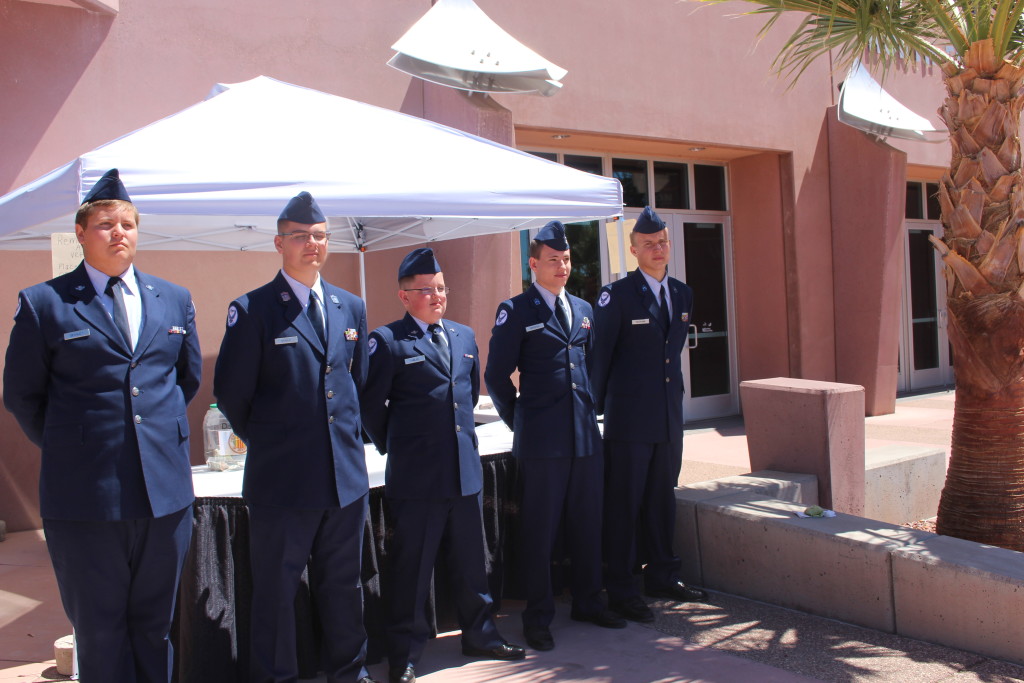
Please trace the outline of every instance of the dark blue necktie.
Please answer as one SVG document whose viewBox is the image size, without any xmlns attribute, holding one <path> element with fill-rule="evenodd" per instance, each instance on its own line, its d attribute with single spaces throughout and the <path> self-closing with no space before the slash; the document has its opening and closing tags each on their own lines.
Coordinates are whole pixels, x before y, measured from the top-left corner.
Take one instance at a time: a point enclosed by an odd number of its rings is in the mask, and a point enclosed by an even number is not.
<svg viewBox="0 0 1024 683">
<path fill-rule="evenodd" d="M 326 346 L 326 333 L 323 318 L 320 309 L 318 297 L 314 291 L 310 290 L 309 300 L 306 312 L 321 342 Z"/>
<path fill-rule="evenodd" d="M 555 312 L 556 318 L 560 324 L 564 333 L 568 336 L 570 332 L 570 325 L 567 312 L 565 309 L 565 303 L 561 297 L 557 297 L 556 300 Z"/>
<path fill-rule="evenodd" d="M 660 290 L 660 322 L 666 335 L 667 336 L 670 325 L 670 316 L 666 293 L 666 287 L 662 286 Z"/>
<path fill-rule="evenodd" d="M 447 341 L 439 324 L 432 324 L 427 327 L 432 335 L 431 339 L 436 351 L 439 355 L 444 368 L 450 372 L 451 368 L 451 363 L 449 347 Z"/>
<path fill-rule="evenodd" d="M 132 349 L 132 339 L 130 331 L 124 298 L 123 291 L 121 287 L 121 278 L 114 276 L 109 278 L 105 292 L 109 296 L 113 298 L 112 316 L 115 324 L 123 336 L 128 347 Z"/>
</svg>

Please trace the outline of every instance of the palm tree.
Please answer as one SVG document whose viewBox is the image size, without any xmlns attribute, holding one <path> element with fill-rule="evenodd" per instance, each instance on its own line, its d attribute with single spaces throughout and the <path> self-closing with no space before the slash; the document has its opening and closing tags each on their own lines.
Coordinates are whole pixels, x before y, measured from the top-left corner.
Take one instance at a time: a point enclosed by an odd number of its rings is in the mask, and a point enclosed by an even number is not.
<svg viewBox="0 0 1024 683">
<path fill-rule="evenodd" d="M 783 14 L 802 13 L 804 18 L 775 59 L 773 68 L 795 80 L 816 59 L 830 53 L 841 70 L 863 55 L 871 55 L 884 72 L 905 60 L 927 59 L 941 66 L 947 96 L 939 112 L 948 129 L 953 155 L 938 189 L 945 236 L 931 240 L 945 263 L 949 318 L 949 337 L 955 359 L 956 395 L 950 464 L 938 511 L 938 533 L 1024 551 L 1024 239 L 1024 200 L 1019 133 L 1024 102 L 1024 52 L 1022 48 L 1024 0 L 744 0 L 759 6 L 748 13 L 769 17 L 762 34 L 772 28 Z"/>
</svg>

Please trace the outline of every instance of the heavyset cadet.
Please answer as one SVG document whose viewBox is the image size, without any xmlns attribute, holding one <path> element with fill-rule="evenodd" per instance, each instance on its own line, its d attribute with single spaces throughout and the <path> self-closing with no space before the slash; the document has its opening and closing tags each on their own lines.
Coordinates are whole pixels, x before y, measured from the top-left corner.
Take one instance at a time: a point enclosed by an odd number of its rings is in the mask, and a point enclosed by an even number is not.
<svg viewBox="0 0 1024 683">
<path fill-rule="evenodd" d="M 4 402 L 29 438 L 42 449 L 40 495 L 43 526 L 64 609 L 76 631 L 79 672 L 83 683 L 169 682 L 173 659 L 169 635 L 179 578 L 191 536 L 193 491 L 189 458 L 189 427 L 185 407 L 199 389 L 202 360 L 194 320 L 195 311 L 188 290 L 134 269 L 139 216 L 114 168 L 101 178 L 86 197 L 76 216 L 75 232 L 85 259 L 74 271 L 20 292 L 4 370 Z"/>
</svg>

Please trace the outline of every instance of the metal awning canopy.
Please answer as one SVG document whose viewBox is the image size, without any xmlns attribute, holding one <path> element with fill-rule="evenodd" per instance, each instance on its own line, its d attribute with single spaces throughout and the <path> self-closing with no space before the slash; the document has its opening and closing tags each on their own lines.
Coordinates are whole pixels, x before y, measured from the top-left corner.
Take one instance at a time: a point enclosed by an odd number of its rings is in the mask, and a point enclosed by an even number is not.
<svg viewBox="0 0 1024 683">
<path fill-rule="evenodd" d="M 398 52 L 388 63 L 392 67 L 424 80 L 463 90 L 492 93 L 536 93 L 549 96 L 559 91 L 567 71 L 548 61 L 513 37 L 492 20 L 471 0 L 438 0 L 429 11 L 391 47 Z"/>
<path fill-rule="evenodd" d="M 837 116 L 841 122 L 869 133 L 883 137 L 892 137 L 909 140 L 936 142 L 946 139 L 946 133 L 933 127 L 929 120 L 913 112 L 887 92 L 871 75 L 858 59 L 852 66 L 842 86 Z"/>
</svg>

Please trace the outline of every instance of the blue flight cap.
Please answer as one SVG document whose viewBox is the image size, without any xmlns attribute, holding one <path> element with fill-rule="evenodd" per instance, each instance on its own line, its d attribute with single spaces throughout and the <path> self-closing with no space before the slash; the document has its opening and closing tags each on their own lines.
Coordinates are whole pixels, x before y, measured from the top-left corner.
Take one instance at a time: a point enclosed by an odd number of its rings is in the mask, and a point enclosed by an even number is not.
<svg viewBox="0 0 1024 683">
<path fill-rule="evenodd" d="M 666 223 L 648 206 L 646 206 L 636 221 L 632 229 L 632 233 L 650 234 L 657 233 L 666 229 Z"/>
<path fill-rule="evenodd" d="M 131 200 L 126 190 L 119 177 L 118 169 L 114 168 L 107 171 L 96 183 L 83 200 L 82 204 L 99 200 L 122 200 L 130 203 Z"/>
<path fill-rule="evenodd" d="M 558 221 L 551 221 L 544 226 L 537 234 L 534 238 L 534 241 L 541 243 L 557 251 L 566 251 L 570 248 L 566 237 L 564 225 Z"/>
<path fill-rule="evenodd" d="M 442 271 L 441 267 L 435 257 L 432 248 L 417 248 L 408 254 L 403 260 L 399 268 L 398 275 L 399 280 L 409 277 L 422 274 L 435 274 Z"/>
<path fill-rule="evenodd" d="M 278 220 L 286 220 L 305 225 L 311 225 L 326 222 L 326 218 L 310 193 L 306 191 L 302 191 L 290 200 L 280 215 Z"/>
</svg>

